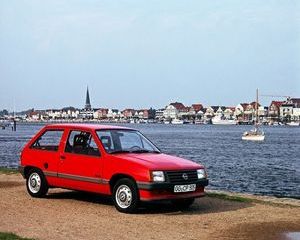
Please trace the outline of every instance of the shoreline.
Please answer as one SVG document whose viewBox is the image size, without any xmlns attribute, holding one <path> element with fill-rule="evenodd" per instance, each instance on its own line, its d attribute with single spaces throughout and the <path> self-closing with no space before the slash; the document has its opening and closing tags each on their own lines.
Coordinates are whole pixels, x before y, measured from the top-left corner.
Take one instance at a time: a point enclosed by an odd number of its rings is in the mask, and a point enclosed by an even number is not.
<svg viewBox="0 0 300 240">
<path fill-rule="evenodd" d="M 207 123 L 201 122 L 201 123 L 190 121 L 185 123 L 179 124 L 172 124 L 170 121 L 169 124 L 165 124 L 165 122 L 160 120 L 149 119 L 145 120 L 139 120 L 132 122 L 131 119 L 118 119 L 114 120 L 104 119 L 98 119 L 90 120 L 78 119 L 70 120 L 64 119 L 66 120 L 59 120 L 27 121 L 16 121 L 17 126 L 18 125 L 36 125 L 57 124 L 79 123 L 92 124 L 152 124 L 177 125 L 200 125 L 231 126 L 253 126 L 254 122 L 250 121 L 250 122 L 237 121 L 236 124 L 219 124 Z M 288 125 L 291 123 L 289 122 L 286 123 L 280 122 L 280 124 L 275 125 L 268 123 L 270 122 L 266 122 L 261 124 L 261 126 L 280 127 L 299 127 L 300 125 Z M 4 127 L 10 127 L 10 123 L 14 122 L 6 119 L 7 123 L 8 124 Z"/>
<path fill-rule="evenodd" d="M 208 196 L 234 201 L 242 201 L 266 204 L 271 204 L 281 206 L 300 207 L 300 198 L 280 197 L 264 195 L 256 195 L 248 193 L 243 193 L 226 191 L 218 190 L 205 190 L 208 195 Z"/>
</svg>

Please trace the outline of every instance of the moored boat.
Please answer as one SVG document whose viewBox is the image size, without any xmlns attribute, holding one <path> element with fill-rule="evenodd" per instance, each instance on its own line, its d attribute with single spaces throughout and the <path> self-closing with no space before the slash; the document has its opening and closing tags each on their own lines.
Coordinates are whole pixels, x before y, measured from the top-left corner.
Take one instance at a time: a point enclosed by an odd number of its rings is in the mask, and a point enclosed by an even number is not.
<svg viewBox="0 0 300 240">
<path fill-rule="evenodd" d="M 174 124 L 184 124 L 184 121 L 176 118 L 174 119 L 173 119 L 171 123 Z"/>
<path fill-rule="evenodd" d="M 218 115 L 212 118 L 212 124 L 215 125 L 235 125 L 238 123 L 235 120 L 231 119 L 224 119 L 220 116 Z"/>
<path fill-rule="evenodd" d="M 300 126 L 300 123 L 298 122 L 290 122 L 286 124 L 289 126 Z"/>
<path fill-rule="evenodd" d="M 242 135 L 242 140 L 259 141 L 264 141 L 265 137 L 264 132 L 259 130 L 257 128 L 253 130 L 251 130 L 248 132 L 244 132 L 243 137 Z"/>
<path fill-rule="evenodd" d="M 257 88 L 256 95 L 255 111 L 256 113 L 255 122 L 255 126 L 253 130 L 244 132 L 244 134 L 242 136 L 242 140 L 255 141 L 264 141 L 265 137 L 265 135 L 263 131 L 261 130 L 259 130 L 259 125 L 258 108 L 258 90 Z"/>
<path fill-rule="evenodd" d="M 195 119 L 194 124 L 204 124 L 204 121 L 202 120 L 196 120 Z"/>
</svg>

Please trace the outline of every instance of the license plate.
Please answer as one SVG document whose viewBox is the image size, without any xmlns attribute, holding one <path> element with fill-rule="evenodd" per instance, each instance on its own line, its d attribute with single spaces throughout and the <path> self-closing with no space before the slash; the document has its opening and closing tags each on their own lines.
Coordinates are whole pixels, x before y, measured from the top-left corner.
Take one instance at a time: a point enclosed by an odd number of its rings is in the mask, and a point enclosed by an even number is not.
<svg viewBox="0 0 300 240">
<path fill-rule="evenodd" d="M 174 192 L 191 192 L 196 190 L 196 184 L 190 184 L 188 185 L 175 185 L 174 188 Z"/>
</svg>

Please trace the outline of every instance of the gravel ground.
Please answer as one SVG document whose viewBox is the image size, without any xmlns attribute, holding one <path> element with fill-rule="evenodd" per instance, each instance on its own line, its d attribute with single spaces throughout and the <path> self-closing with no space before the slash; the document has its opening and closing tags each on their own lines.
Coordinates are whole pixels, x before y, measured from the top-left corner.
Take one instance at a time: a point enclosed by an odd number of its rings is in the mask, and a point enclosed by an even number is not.
<svg viewBox="0 0 300 240">
<path fill-rule="evenodd" d="M 51 189 L 47 197 L 42 199 L 34 199 L 27 194 L 24 180 L 21 176 L 13 174 L 9 175 L 0 174 L 0 232 L 12 232 L 21 236 L 38 239 L 121 239 L 125 240 L 144 239 L 170 239 L 174 240 L 207 239 L 285 239 L 283 233 L 288 232 L 300 232 L 300 207 L 274 203 L 254 202 L 249 203 L 237 202 L 208 197 L 198 199 L 188 211 L 177 211 L 168 204 L 155 204 L 146 206 L 140 210 L 138 214 L 122 214 L 116 211 L 110 199 L 97 195 L 59 189 Z"/>
</svg>

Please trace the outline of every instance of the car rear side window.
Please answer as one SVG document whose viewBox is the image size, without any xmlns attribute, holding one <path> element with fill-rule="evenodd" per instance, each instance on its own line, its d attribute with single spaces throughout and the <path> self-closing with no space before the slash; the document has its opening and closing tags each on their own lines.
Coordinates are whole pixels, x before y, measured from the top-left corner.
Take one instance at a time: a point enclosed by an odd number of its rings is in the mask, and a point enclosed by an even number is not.
<svg viewBox="0 0 300 240">
<path fill-rule="evenodd" d="M 62 138 L 63 130 L 54 130 L 50 129 L 52 130 L 47 130 L 40 136 L 38 138 L 31 146 L 31 149 L 35 149 L 51 151 L 56 151 L 58 150 L 61 139 Z"/>
<path fill-rule="evenodd" d="M 94 140 L 93 136 L 90 132 L 73 130 L 70 133 L 66 144 L 65 151 L 66 152 L 70 153 L 87 155 L 92 156 L 100 156 L 100 152 L 98 147 Z"/>
</svg>

